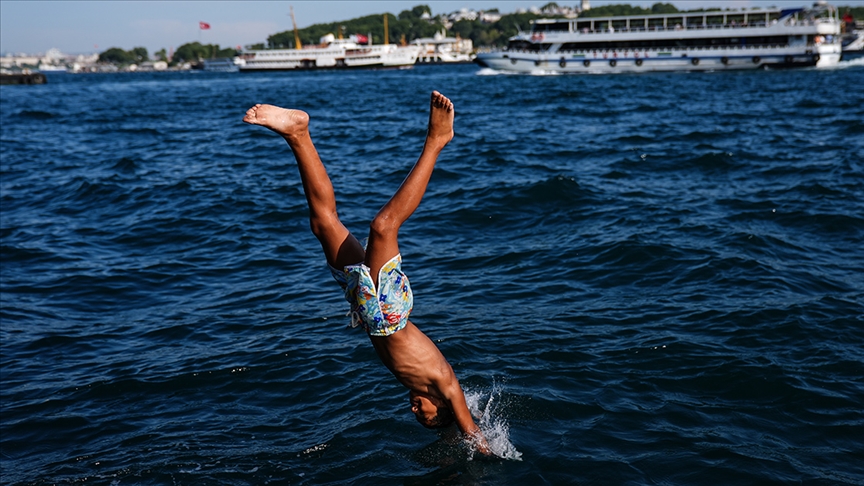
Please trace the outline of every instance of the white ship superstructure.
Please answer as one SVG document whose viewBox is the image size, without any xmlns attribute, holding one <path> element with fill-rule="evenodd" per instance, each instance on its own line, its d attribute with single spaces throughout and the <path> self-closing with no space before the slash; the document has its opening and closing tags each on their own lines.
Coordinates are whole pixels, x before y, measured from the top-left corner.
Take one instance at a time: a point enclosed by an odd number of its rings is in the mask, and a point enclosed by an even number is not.
<svg viewBox="0 0 864 486">
<path fill-rule="evenodd" d="M 380 44 L 374 45 L 359 43 L 357 36 L 352 36 L 348 39 L 337 39 L 331 34 L 321 38 L 321 45 L 294 49 L 255 50 L 244 52 L 241 57 L 244 63 L 238 67 L 240 71 L 298 70 L 327 69 L 374 68 L 410 68 L 415 64 L 420 50 L 416 45 L 402 46 L 391 44 Z"/>
<path fill-rule="evenodd" d="M 657 15 L 543 20 L 535 20 L 531 33 L 521 33 L 511 38 L 507 49 L 478 54 L 475 61 L 482 66 L 502 71 L 533 72 L 588 73 L 726 70 L 837 65 L 841 55 L 840 21 L 836 7 L 818 1 L 811 9 L 698 12 Z"/>
</svg>

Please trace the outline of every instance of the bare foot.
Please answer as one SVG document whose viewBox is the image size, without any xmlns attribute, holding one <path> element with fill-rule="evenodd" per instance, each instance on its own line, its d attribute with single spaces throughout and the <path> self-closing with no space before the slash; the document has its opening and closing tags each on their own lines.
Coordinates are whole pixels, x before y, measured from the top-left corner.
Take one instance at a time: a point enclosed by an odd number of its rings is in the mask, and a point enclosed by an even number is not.
<svg viewBox="0 0 864 486">
<path fill-rule="evenodd" d="M 433 147 L 440 149 L 450 142 L 454 136 L 453 125 L 455 110 L 452 102 L 446 97 L 437 91 L 433 91 L 431 95 L 431 101 L 429 123 L 427 133 L 427 145 L 431 143 Z"/>
<path fill-rule="evenodd" d="M 257 104 L 246 111 L 243 121 L 250 124 L 263 126 L 270 129 L 286 138 L 291 138 L 306 133 L 308 130 L 309 115 L 301 110 L 285 109 L 273 105 L 263 104 Z"/>
</svg>

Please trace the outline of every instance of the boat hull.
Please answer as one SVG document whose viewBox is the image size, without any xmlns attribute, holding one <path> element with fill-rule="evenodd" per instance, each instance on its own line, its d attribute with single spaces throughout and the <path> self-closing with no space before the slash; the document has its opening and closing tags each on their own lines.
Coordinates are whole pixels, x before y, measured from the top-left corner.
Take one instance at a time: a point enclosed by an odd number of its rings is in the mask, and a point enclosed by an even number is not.
<svg viewBox="0 0 864 486">
<path fill-rule="evenodd" d="M 507 51 L 478 54 L 475 61 L 478 65 L 496 70 L 523 73 L 535 73 L 539 72 L 569 74 L 587 74 L 629 72 L 717 71 L 730 70 L 749 70 L 770 68 L 829 67 L 840 62 L 840 49 L 834 48 L 806 50 L 778 49 L 701 50 L 662 53 L 647 51 L 616 51 L 581 53 L 558 53 L 551 55 Z"/>
<path fill-rule="evenodd" d="M 284 66 L 244 67 L 239 69 L 240 72 L 254 72 L 277 71 L 324 71 L 347 70 L 389 70 L 412 69 L 415 65 L 390 65 L 386 66 L 382 64 L 370 64 L 366 65 L 349 66 L 347 65 L 321 66 L 305 66 L 300 65 Z"/>
</svg>

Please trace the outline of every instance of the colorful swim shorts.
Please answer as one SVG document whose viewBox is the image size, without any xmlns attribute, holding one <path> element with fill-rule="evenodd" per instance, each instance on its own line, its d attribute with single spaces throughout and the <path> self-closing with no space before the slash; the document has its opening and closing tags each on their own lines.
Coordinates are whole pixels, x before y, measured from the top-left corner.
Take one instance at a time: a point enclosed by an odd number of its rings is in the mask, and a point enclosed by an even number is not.
<svg viewBox="0 0 864 486">
<path fill-rule="evenodd" d="M 341 271 L 331 266 L 329 267 L 334 278 L 344 290 L 345 298 L 351 304 L 352 327 L 362 326 L 370 336 L 388 336 L 404 328 L 413 307 L 413 296 L 407 276 L 401 270 L 401 255 L 397 254 L 380 269 L 377 293 L 368 267 L 362 263 L 346 266 Z"/>
</svg>

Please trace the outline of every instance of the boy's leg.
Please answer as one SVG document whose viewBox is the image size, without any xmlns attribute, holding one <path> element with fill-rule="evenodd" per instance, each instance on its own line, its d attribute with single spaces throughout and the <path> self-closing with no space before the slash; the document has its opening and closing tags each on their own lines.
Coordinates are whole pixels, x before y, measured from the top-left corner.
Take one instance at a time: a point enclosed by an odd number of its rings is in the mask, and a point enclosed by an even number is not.
<svg viewBox="0 0 864 486">
<path fill-rule="evenodd" d="M 304 111 L 290 110 L 270 105 L 257 104 L 247 111 L 243 121 L 248 123 L 267 127 L 283 137 L 290 147 L 296 159 L 309 209 L 311 230 L 321 244 L 328 263 L 337 269 L 364 261 L 366 252 L 357 240 L 344 226 L 338 218 L 335 197 L 332 184 L 313 144 L 308 128 L 309 117 Z"/>
<path fill-rule="evenodd" d="M 443 148 L 453 137 L 454 106 L 449 99 L 436 91 L 431 94 L 430 114 L 426 140 L 420 157 L 393 197 L 385 204 L 375 217 L 370 226 L 370 235 L 366 250 L 365 264 L 369 267 L 372 279 L 377 287 L 378 281 L 378 273 L 381 267 L 399 253 L 398 242 L 398 232 L 400 227 L 418 207 L 428 184 L 438 156 Z"/>
</svg>

